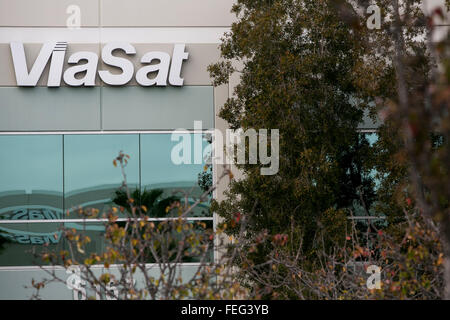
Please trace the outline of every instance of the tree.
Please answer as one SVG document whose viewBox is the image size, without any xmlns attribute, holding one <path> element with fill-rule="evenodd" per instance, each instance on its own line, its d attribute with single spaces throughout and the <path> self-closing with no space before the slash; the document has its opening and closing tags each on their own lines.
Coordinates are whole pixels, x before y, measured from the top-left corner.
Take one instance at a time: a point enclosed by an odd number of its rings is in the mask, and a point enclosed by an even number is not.
<svg viewBox="0 0 450 320">
<path fill-rule="evenodd" d="M 257 238 L 259 240 L 248 247 L 249 252 L 256 252 L 260 242 L 268 241 L 270 250 L 263 263 L 257 263 L 248 255 L 241 255 L 243 271 L 252 281 L 261 295 L 274 299 L 325 299 L 329 300 L 358 299 L 440 299 L 443 295 L 443 256 L 436 224 L 423 218 L 417 210 L 413 212 L 404 211 L 404 221 L 395 225 L 399 233 L 386 233 L 376 228 L 369 219 L 366 232 L 360 232 L 354 222 L 345 230 L 341 230 L 346 236 L 346 243 L 333 245 L 333 250 L 327 249 L 324 240 L 326 235 L 319 233 L 315 240 L 318 248 L 316 259 L 317 268 L 310 268 L 311 260 L 302 250 L 302 235 L 296 231 L 300 228 L 292 228 L 285 233 L 272 236 L 262 232 Z M 293 238 L 297 241 L 286 241 Z"/>
<path fill-rule="evenodd" d="M 407 174 L 401 185 L 408 193 L 410 205 L 420 211 L 423 219 L 437 223 L 439 239 L 442 244 L 445 270 L 444 274 L 445 290 L 442 297 L 450 300 L 450 188 L 449 183 L 450 159 L 449 140 L 450 136 L 449 93 L 450 74 L 448 52 L 448 38 L 437 41 L 434 38 L 436 31 L 436 19 L 445 20 L 445 13 L 449 8 L 450 2 L 446 1 L 447 8 L 439 7 L 432 8 L 425 17 L 418 13 L 421 2 L 412 0 L 400 2 L 395 0 L 389 8 L 393 18 L 391 22 L 392 29 L 391 40 L 393 51 L 391 57 L 396 73 L 396 95 L 384 111 L 392 129 L 400 133 L 399 137 L 397 159 L 401 159 Z M 404 30 L 421 30 L 425 40 L 418 45 L 413 45 L 414 41 Z"/>
<path fill-rule="evenodd" d="M 163 217 L 167 216 L 166 208 L 172 205 L 176 202 L 180 202 L 180 198 L 175 196 L 170 196 L 162 198 L 164 191 L 161 189 L 145 190 L 135 189 L 131 194 L 131 198 L 136 202 L 134 206 L 146 208 L 146 214 L 150 217 Z M 131 213 L 131 205 L 126 191 L 121 188 L 115 192 L 115 197 L 112 202 L 117 205 L 127 209 L 128 213 Z"/>
<path fill-rule="evenodd" d="M 354 28 L 343 19 L 346 11 L 336 9 L 336 1 L 297 0 L 260 1 L 238 0 L 233 9 L 238 18 L 230 33 L 226 35 L 221 46 L 222 61 L 208 67 L 216 85 L 225 83 L 233 72 L 240 72 L 240 82 L 235 89 L 234 96 L 227 101 L 220 114 L 233 128 L 280 129 L 280 169 L 278 174 L 271 176 L 261 176 L 258 165 L 238 165 L 244 176 L 243 180 L 231 182 L 227 200 L 214 204 L 214 209 L 223 217 L 226 224 L 230 226 L 238 213 L 248 218 L 247 230 L 250 238 L 266 230 L 271 237 L 283 233 L 295 225 L 304 236 L 302 242 L 302 252 L 309 259 L 311 268 L 317 254 L 316 239 L 319 234 L 324 234 L 325 250 L 345 241 L 345 229 L 350 208 L 354 202 L 362 201 L 368 209 L 374 202 L 374 181 L 370 174 L 371 149 L 365 137 L 357 131 L 365 112 L 370 112 L 375 89 L 365 87 L 361 80 L 361 76 L 368 76 L 361 67 L 375 54 L 368 55 L 363 39 L 369 35 L 362 29 Z M 259 251 L 248 252 L 248 257 L 256 263 L 263 263 L 270 251 L 270 240 L 259 244 Z M 353 13 L 353 24 L 360 25 L 366 24 L 364 18 Z M 237 59 L 244 67 L 237 71 L 234 66 Z M 235 261 L 238 266 L 243 267 L 243 259 Z M 389 68 L 385 74 L 379 73 L 384 78 L 389 78 Z M 299 240 L 289 238 L 289 243 Z"/>
<path fill-rule="evenodd" d="M 223 60 L 208 67 L 217 85 L 225 82 L 233 72 L 241 72 L 241 81 L 220 114 L 234 128 L 281 129 L 280 172 L 272 176 L 260 176 L 260 165 L 238 165 L 244 178 L 232 181 L 225 202 L 213 202 L 212 210 L 222 216 L 223 221 L 214 232 L 200 234 L 184 219 L 198 203 L 190 207 L 172 207 L 181 218 L 160 224 L 149 221 L 146 206 L 135 200 L 128 190 L 120 196 L 132 217 L 123 225 L 116 223 L 117 216 L 112 212 L 108 216 L 106 237 L 109 245 L 106 253 L 83 256 L 87 238 L 68 229 L 64 234 L 70 244 L 71 252 L 63 252 L 62 263 L 53 253 L 43 253 L 47 262 L 84 266 L 84 277 L 94 289 L 99 285 L 107 293 L 111 274 L 95 277 L 90 272 L 91 264 L 100 263 L 107 267 L 114 262 L 124 263 L 119 280 L 121 297 L 142 298 L 149 294 L 152 298 L 212 298 L 235 297 L 237 291 L 245 297 L 272 298 L 366 299 L 371 298 L 431 299 L 449 298 L 450 286 L 449 142 L 449 63 L 444 43 L 420 40 L 420 35 L 429 40 L 434 31 L 433 16 L 443 16 L 438 9 L 426 17 L 420 9 L 418 0 L 378 1 L 384 20 L 379 31 L 365 28 L 367 1 L 323 0 L 238 0 L 233 10 L 239 17 L 221 46 Z M 212 239 L 225 232 L 231 240 L 224 260 L 200 264 L 198 273 L 186 284 L 178 281 L 174 275 L 185 254 L 207 257 Z M 374 116 L 378 111 L 384 121 L 380 128 L 378 141 L 373 148 L 358 128 L 365 111 Z M 161 272 L 159 279 L 147 278 L 143 290 L 130 285 L 128 280 L 136 268 L 145 273 L 147 251 L 152 254 Z M 377 290 L 367 288 L 364 266 L 373 265 L 382 267 L 383 280 Z M 369 217 L 365 223 L 349 223 L 357 208 L 367 215 L 385 215 L 388 224 L 374 223 Z M 214 189 L 209 173 L 198 177 L 204 192 L 200 199 L 206 200 Z M 124 154 L 115 159 L 123 166 Z M 235 60 L 244 67 L 237 71 Z M 223 281 L 212 282 L 216 274 Z M 149 207 L 156 203 L 154 193 Z"/>
<path fill-rule="evenodd" d="M 65 246 L 61 251 L 45 248 L 35 256 L 48 265 L 41 270 L 49 276 L 41 281 L 32 280 L 32 287 L 36 290 L 32 297 L 39 300 L 41 290 L 53 282 L 62 282 L 72 289 L 75 299 L 149 299 L 230 299 L 246 293 L 235 279 L 232 267 L 223 259 L 215 261 L 212 254 L 214 249 L 220 249 L 224 244 L 223 240 L 218 239 L 214 248 L 213 243 L 217 235 L 223 232 L 219 227 L 216 232 L 203 221 L 193 222 L 187 219 L 190 213 L 215 190 L 215 186 L 210 186 L 192 205 L 186 204 L 167 202 L 164 219 L 149 216 L 149 209 L 142 203 L 155 204 L 155 199 L 160 195 L 160 191 L 150 192 L 138 202 L 131 195 L 141 195 L 140 191 L 131 193 L 126 184 L 125 168 L 128 156 L 121 152 L 114 162 L 120 165 L 124 178 L 122 193 L 120 191 L 118 203 L 123 203 L 124 207 L 113 208 L 101 216 L 104 220 L 104 250 L 100 252 L 88 251 L 89 244 L 92 240 L 84 230 L 62 227 L 61 231 Z M 195 259 L 197 263 L 193 274 L 183 275 L 181 263 Z M 96 218 L 99 212 L 89 208 L 82 208 L 79 213 L 86 219 Z M 59 277 L 55 268 L 47 268 L 53 266 L 64 267 L 70 275 L 67 281 Z M 118 221 L 118 212 L 127 210 L 129 215 L 125 221 Z M 219 180 L 230 174 L 225 168 Z M 99 272 L 98 266 L 105 268 Z M 143 201 L 147 197 L 152 200 Z"/>
</svg>

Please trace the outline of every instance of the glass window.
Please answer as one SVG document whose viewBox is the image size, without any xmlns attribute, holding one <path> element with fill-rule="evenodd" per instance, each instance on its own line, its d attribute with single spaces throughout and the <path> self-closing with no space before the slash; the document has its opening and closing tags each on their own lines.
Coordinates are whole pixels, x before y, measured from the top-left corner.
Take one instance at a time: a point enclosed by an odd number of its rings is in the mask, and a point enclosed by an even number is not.
<svg viewBox="0 0 450 320">
<path fill-rule="evenodd" d="M 375 147 L 374 146 L 378 141 L 378 133 L 374 132 L 370 133 L 366 133 L 365 136 L 371 148 Z M 377 176 L 377 170 L 375 169 L 371 169 L 369 173 L 369 177 L 373 179 L 374 183 L 375 183 L 374 188 L 375 191 L 379 189 L 381 182 L 379 178 Z"/>
<path fill-rule="evenodd" d="M 163 197 L 175 196 L 182 198 L 179 200 L 183 201 L 184 195 L 189 195 L 188 200 L 191 204 L 197 200 L 200 195 L 204 192 L 199 184 L 199 175 L 206 174 L 210 174 L 212 180 L 212 175 L 211 171 L 205 172 L 204 168 L 206 163 L 204 158 L 199 164 L 195 164 L 195 145 L 194 140 L 199 139 L 201 146 L 201 156 L 208 145 L 208 141 L 204 138 L 203 134 L 190 134 L 186 133 L 179 141 L 171 141 L 171 134 L 141 134 L 141 185 L 143 192 L 152 190 L 159 189 L 164 191 Z M 176 164 L 176 160 L 172 159 L 172 151 L 178 144 L 182 143 L 182 139 L 187 139 L 186 147 L 189 147 L 187 154 L 190 154 L 188 163 Z M 191 216 L 208 216 L 210 215 L 207 203 L 202 203 L 193 213 Z M 182 157 L 184 151 L 180 151 Z"/>
<path fill-rule="evenodd" d="M 37 255 L 44 249 L 55 250 L 61 247 L 61 232 L 59 229 L 61 223 L 6 223 L 4 224 L 0 224 L 0 235 L 4 237 L 7 241 L 3 246 L 0 256 L 0 266 L 21 266 L 42 264 L 42 260 Z"/>
<path fill-rule="evenodd" d="M 66 220 L 59 222 L 27 222 L 27 220 L 79 219 L 78 208 L 98 209 L 100 214 L 119 204 L 118 195 L 124 179 L 120 166 L 114 167 L 113 161 L 121 151 L 130 156 L 125 171 L 127 182 L 133 197 L 148 208 L 148 215 L 155 218 L 166 218 L 176 214 L 176 210 L 166 211 L 167 206 L 177 201 L 184 205 L 185 195 L 189 195 L 188 204 L 193 204 L 212 182 L 212 169 L 205 170 L 205 160 L 201 156 L 200 163 L 194 164 L 195 145 L 200 142 L 202 155 L 209 145 L 203 134 L 185 134 L 184 138 L 189 140 L 188 149 L 192 163 L 176 164 L 171 157 L 173 149 L 181 142 L 171 140 L 171 134 L 154 133 L 150 134 L 132 134 L 30 135 L 10 135 L 0 136 L 0 149 L 2 153 L 0 160 L 0 266 L 21 266 L 41 264 L 32 252 L 38 253 L 43 250 L 58 251 L 66 248 L 67 244 L 61 236 L 61 227 L 74 228 L 88 235 L 92 240 L 86 249 L 87 255 L 91 252 L 101 253 L 104 249 L 104 223 L 92 221 L 81 223 Z M 194 217 L 202 217 L 208 226 L 212 228 L 212 214 L 209 209 L 209 196 L 189 216 Z M 189 261 L 196 261 L 196 257 L 191 257 Z"/>
<path fill-rule="evenodd" d="M 371 132 L 373 133 L 366 133 L 365 136 L 369 143 L 372 148 L 374 145 L 378 140 L 378 134 L 375 132 Z"/>
<path fill-rule="evenodd" d="M 63 162 L 62 139 L 62 135 L 2 135 L 0 139 L 0 219 L 17 220 L 52 219 L 62 218 L 63 210 L 63 181 L 62 170 Z"/>
<path fill-rule="evenodd" d="M 118 155 L 120 151 L 130 156 L 125 170 L 128 186 L 135 189 L 139 184 L 139 135 L 123 135 L 116 134 L 112 135 L 66 135 L 64 138 L 64 177 L 65 209 L 70 211 L 70 218 L 78 218 L 77 213 L 79 207 L 86 208 L 94 208 L 100 210 L 100 213 L 110 208 L 116 192 L 121 186 L 124 179 L 119 165 L 114 166 L 113 161 Z"/>
<path fill-rule="evenodd" d="M 87 223 L 61 223 L 47 222 L 43 223 L 38 222 L 34 223 L 0 223 L 0 235 L 7 240 L 0 253 L 0 266 L 16 266 L 39 265 L 44 263 L 39 255 L 43 250 L 57 253 L 61 250 L 68 249 L 67 244 L 62 234 L 62 227 L 69 229 L 75 228 L 78 233 L 89 236 L 91 240 L 85 247 L 85 255 L 87 256 L 91 253 L 101 253 L 104 249 L 104 236 L 105 228 L 102 223 L 95 223 L 91 222 Z"/>
</svg>

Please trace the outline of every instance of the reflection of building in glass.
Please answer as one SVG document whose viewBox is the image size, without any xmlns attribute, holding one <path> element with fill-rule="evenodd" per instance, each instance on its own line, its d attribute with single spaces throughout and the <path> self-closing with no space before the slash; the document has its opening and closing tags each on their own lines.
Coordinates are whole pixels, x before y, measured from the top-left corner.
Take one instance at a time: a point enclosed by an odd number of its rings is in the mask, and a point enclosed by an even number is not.
<svg viewBox="0 0 450 320">
<path fill-rule="evenodd" d="M 62 226 L 88 231 L 92 240 L 87 250 L 100 253 L 103 249 L 103 236 L 104 226 L 99 222 L 90 222 L 86 225 L 75 220 L 84 218 L 78 214 L 79 209 L 98 209 L 101 214 L 109 211 L 113 206 L 118 207 L 114 202 L 117 191 L 123 189 L 123 179 L 120 168 L 114 167 L 112 161 L 121 150 L 131 156 L 125 170 L 130 191 L 162 189 L 162 194 L 157 201 L 175 195 L 183 205 L 186 193 L 188 204 L 193 204 L 203 192 L 198 184 L 198 174 L 203 172 L 204 163 L 195 165 L 174 165 L 170 158 L 170 151 L 174 144 L 170 139 L 170 134 L 155 133 L 151 134 L 70 135 L 0 135 L 0 148 L 10 156 L 0 159 L 0 236 L 10 241 L 0 255 L 0 266 L 24 266 L 36 264 L 30 251 L 35 246 L 39 252 L 41 246 L 45 244 L 59 249 L 65 246 L 60 230 Z M 204 217 L 208 220 L 212 219 L 208 203 L 202 203 L 189 217 Z M 127 218 L 127 212 L 120 212 L 119 218 Z"/>
<path fill-rule="evenodd" d="M 234 18 L 230 11 L 234 0 L 179 2 L 176 6 L 165 0 L 142 1 L 138 0 L 100 2 L 100 0 L 78 1 L 81 30 L 67 28 L 68 4 L 59 0 L 46 0 L 44 5 L 39 1 L 0 1 L 0 16 L 0 52 L 2 66 L 0 78 L 0 229 L 14 231 L 19 242 L 7 243 L 4 250 L 0 252 L 0 299 L 28 299 L 31 291 L 23 288 L 29 286 L 32 278 L 39 280 L 45 275 L 24 251 L 48 241 L 51 246 L 64 246 L 62 239 L 53 237 L 62 223 L 77 228 L 81 225 L 61 219 L 77 219 L 75 207 L 83 205 L 106 211 L 111 205 L 114 193 L 122 184 L 121 170 L 112 166 L 112 160 L 122 151 L 131 157 L 126 169 L 128 185 L 132 188 L 149 189 L 162 188 L 167 196 L 175 190 L 192 191 L 190 202 L 201 193 L 197 186 L 198 173 L 203 172 L 203 164 L 174 166 L 170 159 L 172 143 L 169 134 L 179 127 L 192 133 L 194 121 L 202 121 L 204 129 L 222 127 L 217 115 L 232 90 L 225 86 L 214 88 L 206 66 L 217 61 L 220 55 L 218 45 L 223 34 L 228 31 Z M 23 88 L 18 85 L 10 48 L 10 42 L 23 43 L 27 71 L 31 71 L 44 43 L 56 40 L 66 49 L 61 73 L 74 66 L 67 61 L 74 52 L 89 52 L 101 59 L 102 48 L 110 42 L 127 42 L 135 48 L 137 54 L 124 56 L 134 67 L 132 79 L 122 86 L 111 86 L 101 80 L 96 71 L 93 87 L 69 87 L 62 76 L 60 88 L 47 87 L 52 57 L 33 88 Z M 143 87 L 136 82 L 136 72 L 143 67 L 140 59 L 148 52 L 172 52 L 176 44 L 184 44 L 190 59 L 183 61 L 179 75 L 185 80 L 182 87 Z M 73 299 L 72 292 L 64 286 L 41 292 L 44 298 Z M 89 222 L 92 241 L 89 245 L 101 252 L 101 224 Z M 211 224 L 213 219 L 206 203 L 195 219 L 202 219 Z M 186 264 L 182 269 L 183 274 L 193 274 L 196 268 Z M 116 75 L 116 68 L 98 64 L 98 70 L 108 70 Z M 59 275 L 65 280 L 69 275 L 61 269 Z M 61 59 L 63 52 L 54 53 Z M 119 49 L 113 54 L 122 55 Z"/>
</svg>

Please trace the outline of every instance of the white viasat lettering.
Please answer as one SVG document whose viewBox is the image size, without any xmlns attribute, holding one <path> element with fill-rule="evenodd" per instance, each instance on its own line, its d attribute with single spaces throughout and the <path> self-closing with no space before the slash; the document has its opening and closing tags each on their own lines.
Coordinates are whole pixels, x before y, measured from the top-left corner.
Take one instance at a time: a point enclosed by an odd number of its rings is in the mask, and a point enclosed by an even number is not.
<svg viewBox="0 0 450 320">
<path fill-rule="evenodd" d="M 27 63 L 25 48 L 21 42 L 11 42 L 10 45 L 16 78 L 17 86 L 36 86 L 43 73 L 46 66 L 50 63 L 47 87 L 60 87 L 62 78 L 68 86 L 95 86 L 98 64 L 98 56 L 95 52 L 82 51 L 73 53 L 66 61 L 70 66 L 63 73 L 67 43 L 52 41 L 42 45 L 40 52 L 30 69 Z M 183 86 L 184 80 L 181 76 L 183 62 L 188 59 L 189 55 L 185 50 L 185 44 L 175 44 L 172 58 L 168 53 L 156 51 L 144 54 L 140 61 L 144 65 L 136 71 L 136 81 L 142 86 L 167 86 L 167 82 L 173 86 Z M 99 70 L 98 74 L 101 80 L 107 84 L 113 86 L 125 85 L 131 81 L 135 72 L 133 63 L 128 59 L 114 55 L 115 50 L 122 51 L 127 55 L 136 55 L 136 50 L 131 44 L 124 42 L 107 43 L 102 50 L 101 59 L 106 65 L 120 69 L 119 73 L 106 70 Z"/>
<path fill-rule="evenodd" d="M 167 80 L 169 71 L 170 61 L 170 55 L 164 52 L 150 52 L 142 56 L 141 63 L 146 64 L 150 64 L 153 60 L 158 60 L 161 62 L 158 64 L 154 64 L 142 67 L 136 74 L 136 81 L 142 86 L 152 86 L 156 84 L 158 86 L 167 86 Z M 155 78 L 151 79 L 148 78 L 148 73 L 159 72 Z"/>
<path fill-rule="evenodd" d="M 64 82 L 71 86 L 95 86 L 96 73 L 98 62 L 98 57 L 95 53 L 82 51 L 72 54 L 68 60 L 68 64 L 78 64 L 67 69 L 64 73 Z M 78 78 L 74 75 L 85 72 L 84 78 Z M 78 65 L 79 62 L 84 60 L 88 62 L 84 64 Z"/>
</svg>

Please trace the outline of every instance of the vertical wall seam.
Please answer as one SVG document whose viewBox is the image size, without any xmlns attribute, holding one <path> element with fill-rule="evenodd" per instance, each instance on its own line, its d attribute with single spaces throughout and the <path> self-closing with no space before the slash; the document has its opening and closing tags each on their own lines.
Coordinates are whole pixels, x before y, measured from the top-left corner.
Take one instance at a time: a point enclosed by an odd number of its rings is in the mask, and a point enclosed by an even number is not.
<svg viewBox="0 0 450 320">
<path fill-rule="evenodd" d="M 65 135 L 61 135 L 62 139 L 62 192 L 63 190 L 62 197 L 63 216 L 64 218 L 66 213 L 65 202 L 65 155 L 65 142 L 64 144 Z"/>
<path fill-rule="evenodd" d="M 103 90 L 104 84 L 100 77 L 99 76 L 100 86 L 100 97 L 99 101 L 100 105 L 100 129 L 102 132 L 104 128 L 103 125 Z M 100 56 L 101 54 L 102 32 L 101 10 L 101 0 L 98 0 L 98 17 L 99 41 L 98 45 Z"/>
</svg>

